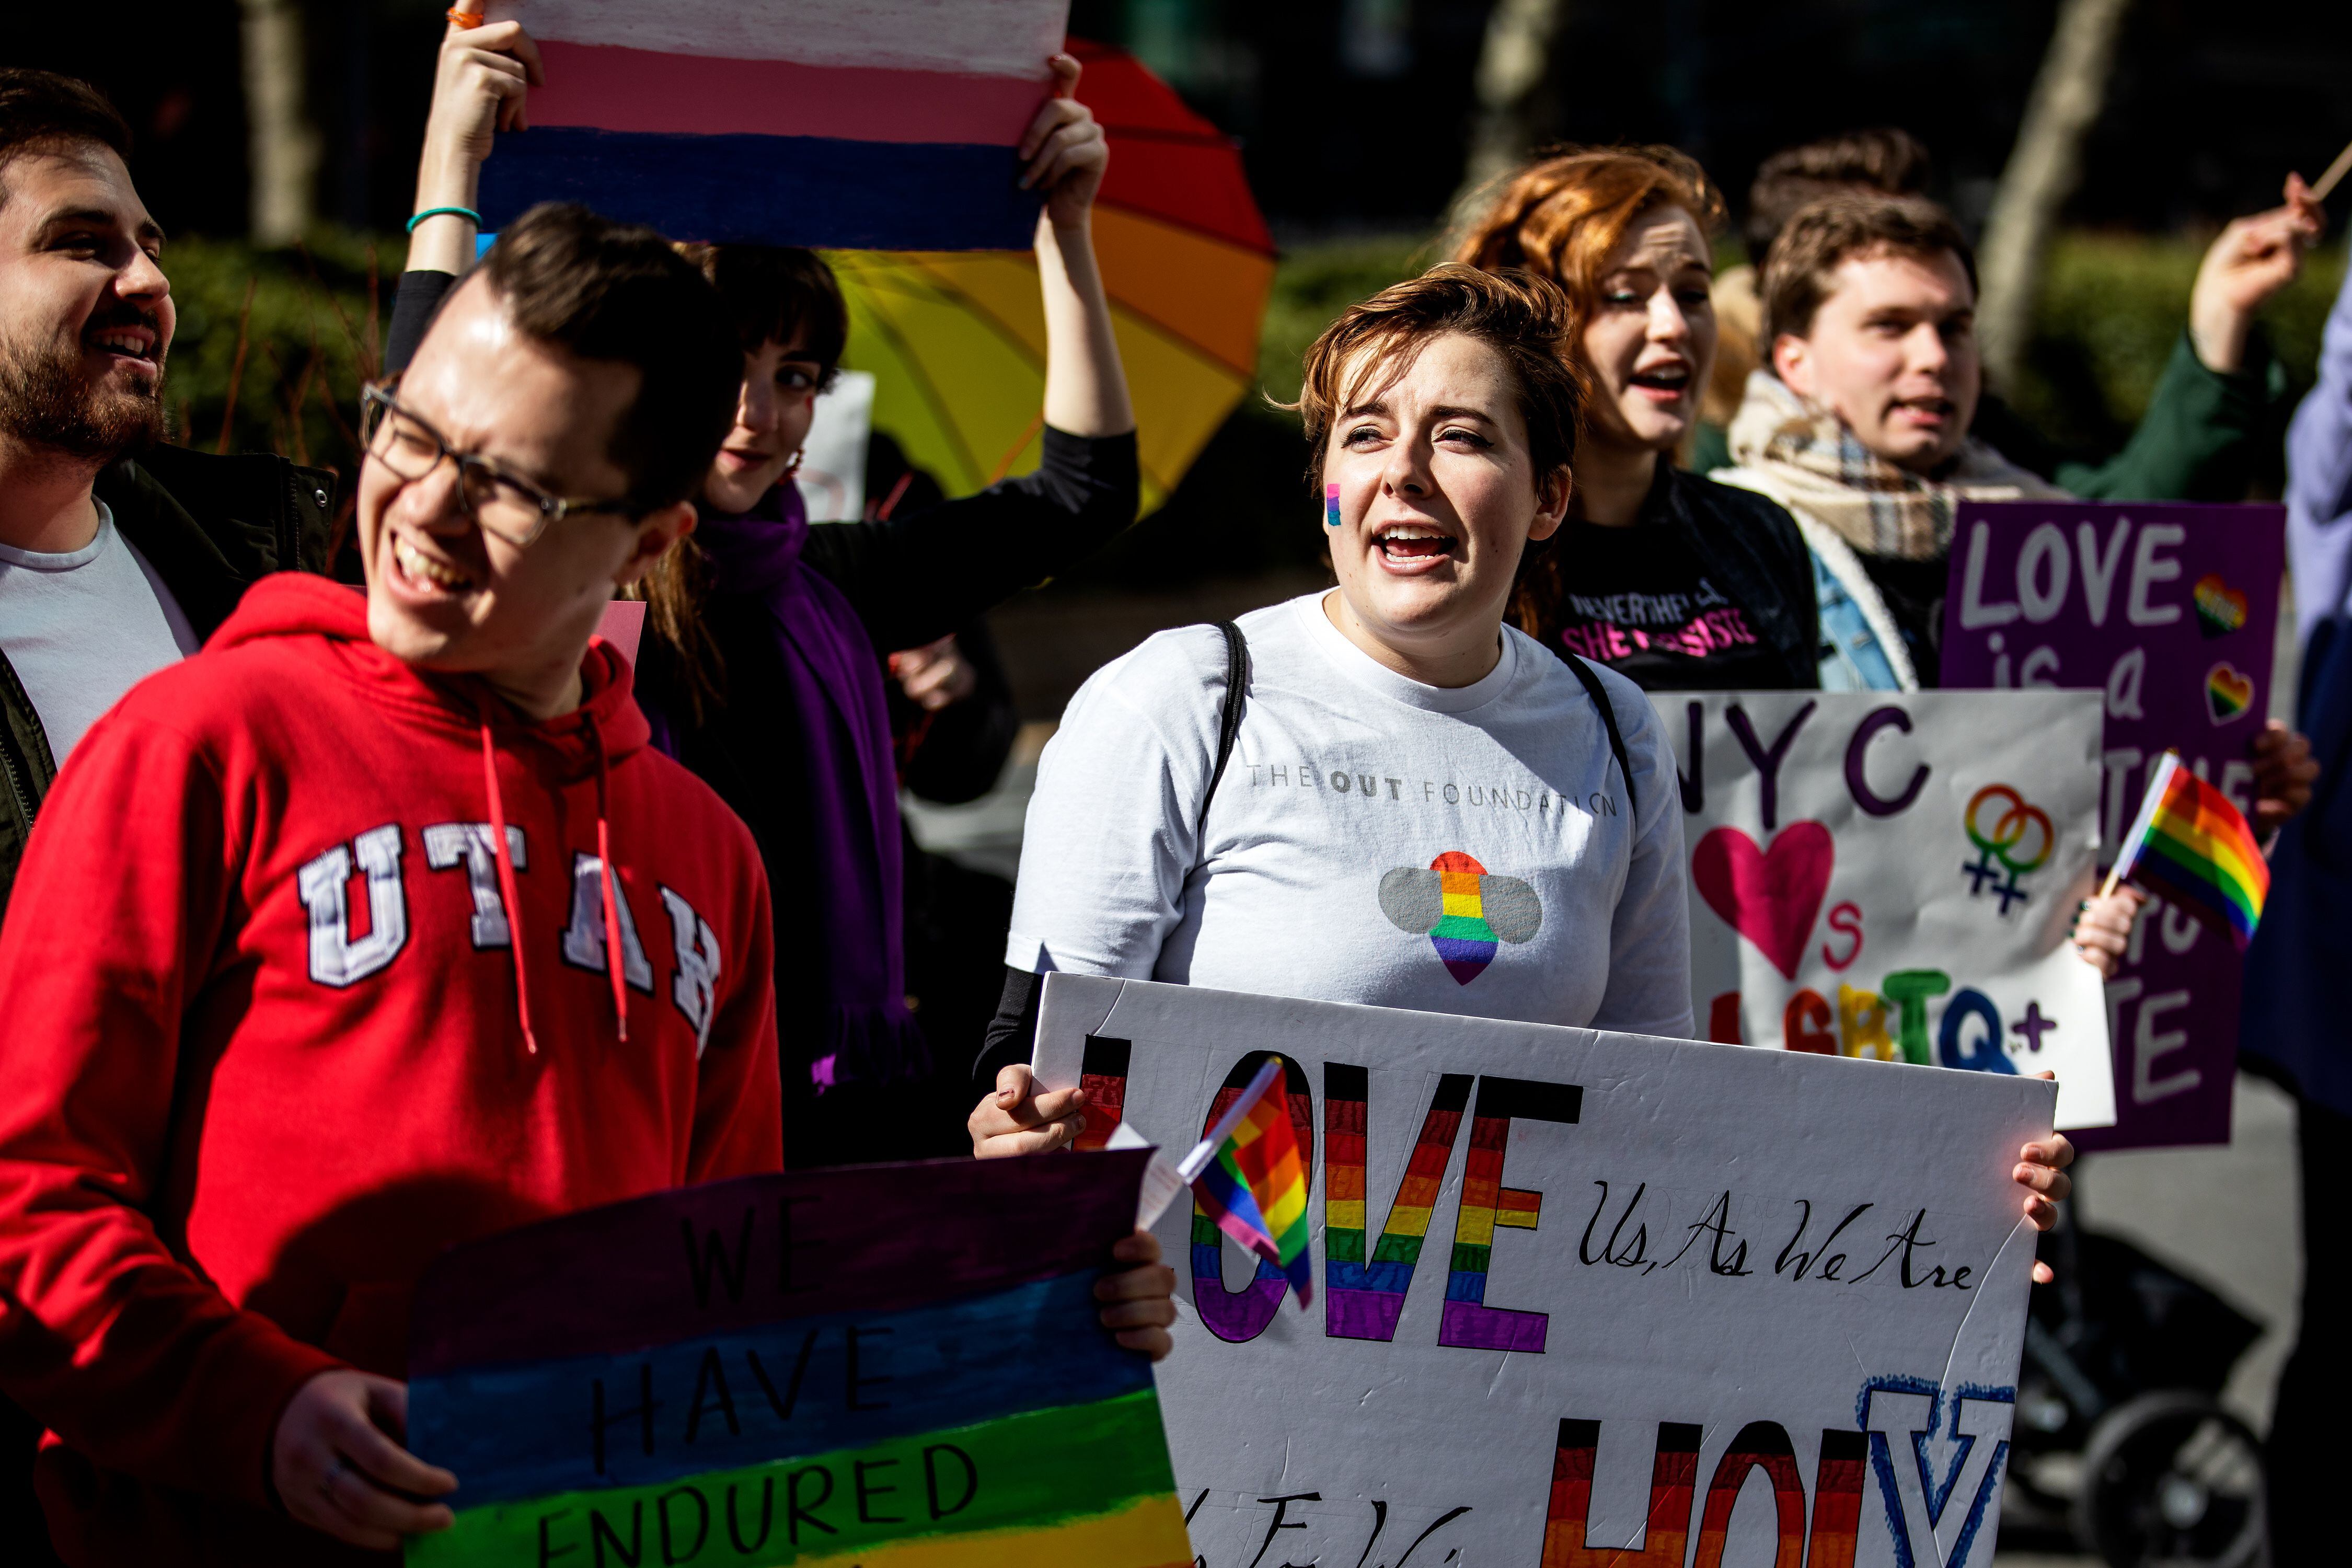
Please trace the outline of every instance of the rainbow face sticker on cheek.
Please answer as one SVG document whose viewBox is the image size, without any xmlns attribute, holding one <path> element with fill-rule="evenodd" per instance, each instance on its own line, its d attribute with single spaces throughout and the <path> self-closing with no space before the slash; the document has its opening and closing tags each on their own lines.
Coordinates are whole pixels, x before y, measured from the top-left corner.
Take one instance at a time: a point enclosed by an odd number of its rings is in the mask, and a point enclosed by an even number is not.
<svg viewBox="0 0 2352 1568">
<path fill-rule="evenodd" d="M 1336 530 L 1342 526 L 1340 505 L 1340 488 L 1336 484 L 1328 484 L 1326 488 L 1326 501 L 1325 521 L 1327 527 Z"/>
</svg>

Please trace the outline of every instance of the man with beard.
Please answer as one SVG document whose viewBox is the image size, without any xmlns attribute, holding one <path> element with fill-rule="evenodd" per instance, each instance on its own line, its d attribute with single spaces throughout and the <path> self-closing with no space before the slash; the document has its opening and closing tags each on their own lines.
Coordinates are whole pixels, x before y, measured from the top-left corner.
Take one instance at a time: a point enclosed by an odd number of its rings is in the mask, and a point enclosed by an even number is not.
<svg viewBox="0 0 2352 1568">
<path fill-rule="evenodd" d="M 226 618 L 248 584 L 274 570 L 323 566 L 334 479 L 269 456 L 218 458 L 163 446 L 161 385 L 175 316 L 159 258 L 163 234 L 140 201 L 126 166 L 131 134 L 118 112 L 87 84 L 45 72 L 0 69 L 0 910 L 4 910 L 35 815 L 59 766 L 88 727 L 137 680 L 189 653 Z M 37 1426 L 0 1399 L 0 1537 L 26 1562 L 53 1561 L 28 1479 Z"/>
<path fill-rule="evenodd" d="M 142 204 L 126 166 L 131 134 L 118 112 L 90 86 L 47 72 L 0 69 L 0 912 L 4 910 L 33 817 L 55 773 L 85 730 L 137 680 L 191 652 L 227 616 L 248 584 L 277 569 L 322 569 L 335 479 L 270 456 L 213 457 L 162 445 L 163 371 L 175 320 L 169 282 L 161 266 L 162 231 Z"/>
</svg>

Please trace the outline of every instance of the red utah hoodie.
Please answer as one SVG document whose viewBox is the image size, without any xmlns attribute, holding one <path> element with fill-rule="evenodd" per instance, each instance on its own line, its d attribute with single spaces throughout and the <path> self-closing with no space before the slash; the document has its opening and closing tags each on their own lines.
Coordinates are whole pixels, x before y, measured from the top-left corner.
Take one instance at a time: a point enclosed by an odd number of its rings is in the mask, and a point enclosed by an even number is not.
<svg viewBox="0 0 2352 1568">
<path fill-rule="evenodd" d="M 59 1548 L 72 1563 L 332 1561 L 349 1551 L 276 1513 L 268 1479 L 274 1423 L 300 1383 L 337 1364 L 402 1374 L 413 1284 L 441 1247 L 540 1217 L 677 1185 L 782 1167 L 768 889 L 751 834 L 709 788 L 647 744 L 625 662 L 601 642 L 588 650 L 582 707 L 546 722 L 526 722 L 476 681 L 420 674 L 371 643 L 360 594 L 292 573 L 261 582 L 201 654 L 145 680 L 86 736 L 41 810 L 0 941 L 0 1385 L 53 1430 L 39 1483 Z"/>
</svg>

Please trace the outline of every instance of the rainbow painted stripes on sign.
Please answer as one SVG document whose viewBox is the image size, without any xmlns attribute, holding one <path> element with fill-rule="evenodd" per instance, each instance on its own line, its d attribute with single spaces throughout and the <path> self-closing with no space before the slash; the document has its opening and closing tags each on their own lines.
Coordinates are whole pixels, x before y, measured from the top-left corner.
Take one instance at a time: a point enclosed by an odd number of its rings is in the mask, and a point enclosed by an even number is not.
<svg viewBox="0 0 2352 1568">
<path fill-rule="evenodd" d="M 1284 1094 L 1275 1091 L 1285 1080 L 1285 1063 L 1272 1057 L 1202 1141 L 1178 1167 L 1207 1216 L 1245 1247 L 1280 1268 L 1304 1308 L 1312 1301 L 1313 1283 L 1307 1218 L 1308 1178 Z"/>
<path fill-rule="evenodd" d="M 2120 844 L 2116 876 L 2131 878 L 2228 932 L 2241 952 L 2248 947 L 2261 917 L 2270 883 L 2269 868 L 2246 819 L 2222 793 L 2183 766 L 2178 754 L 2168 751 L 2154 768 L 2137 816 Z"/>
<path fill-rule="evenodd" d="M 1730 1520 L 1752 1471 L 1762 1471 L 1769 1484 L 1777 1527 L 1776 1568 L 1853 1568 L 1856 1556 L 1864 1473 L 1864 1434 L 1831 1428 L 1821 1433 L 1811 1535 L 1807 1539 L 1805 1491 L 1789 1436 L 1776 1423 L 1754 1422 L 1739 1429 L 1717 1463 L 1700 1516 L 1696 1563 L 1721 1563 Z M 1703 1429 L 1695 1424 L 1657 1424 L 1649 1504 L 1641 1544 L 1614 1550 L 1590 1542 L 1588 1524 L 1601 1422 L 1564 1418 L 1559 1424 L 1540 1568 L 1586 1568 L 1600 1563 L 1617 1568 L 1647 1568 L 1683 1563 L 1691 1531 Z"/>
<path fill-rule="evenodd" d="M 1468 1100 L 1474 1078 L 1466 1074 L 1443 1074 L 1370 1255 L 1365 1256 L 1368 1227 L 1366 1180 L 1369 1078 L 1364 1068 L 1328 1063 L 1325 1069 L 1327 1130 L 1326 1189 L 1327 1333 L 1332 1337 L 1392 1341 Z"/>
<path fill-rule="evenodd" d="M 454 1529 L 408 1543 L 409 1564 L 620 1563 L 890 1568 L 1177 1568 L 1192 1563 L 1149 1363 L 1100 1329 L 1092 1291 L 1112 1243 L 1131 1229 L 1143 1152 L 1106 1153 L 998 1162 L 959 1161 L 746 1179 L 668 1193 L 565 1217 L 456 1249 L 435 1266 L 420 1290 L 409 1372 L 411 1446 L 460 1477 Z"/>
<path fill-rule="evenodd" d="M 1454 1145 L 1469 1110 L 1470 1136 L 1437 1335 L 1440 1345 L 1543 1353 L 1548 1338 L 1548 1314 L 1489 1306 L 1486 1300 L 1496 1230 L 1540 1228 L 1541 1194 L 1502 1184 L 1512 1121 L 1574 1125 L 1580 1117 L 1581 1091 L 1577 1088 L 1483 1075 L 1476 1077 L 1476 1101 L 1472 1106 L 1473 1074 L 1440 1075 L 1377 1242 L 1366 1258 L 1370 1076 L 1360 1066 L 1325 1064 L 1327 1336 L 1382 1341 L 1393 1340 Z"/>
</svg>

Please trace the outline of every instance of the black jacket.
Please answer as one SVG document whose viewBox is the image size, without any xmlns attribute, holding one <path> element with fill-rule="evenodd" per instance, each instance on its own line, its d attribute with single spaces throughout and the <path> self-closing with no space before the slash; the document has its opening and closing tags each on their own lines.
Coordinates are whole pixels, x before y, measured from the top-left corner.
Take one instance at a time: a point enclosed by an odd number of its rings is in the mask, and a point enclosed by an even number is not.
<svg viewBox="0 0 2352 1568">
<path fill-rule="evenodd" d="M 245 589 L 264 575 L 285 569 L 324 570 L 337 486 L 336 476 L 269 455 L 215 456 L 164 445 L 104 470 L 93 487 L 122 534 L 154 568 L 199 636 L 209 637 L 235 608 Z M 46 735 L 17 676 L 0 652 L 0 914 L 4 911 L 37 808 L 57 772 Z"/>
<path fill-rule="evenodd" d="M 1789 512 L 1764 496 L 1677 468 L 1669 468 L 1642 521 L 1658 521 L 1685 529 L 1703 564 L 1732 586 L 1734 595 L 1750 608 L 1759 637 L 1776 651 L 1788 677 L 1784 689 L 1814 689 L 1820 686 L 1819 613 L 1811 553 Z"/>
</svg>

